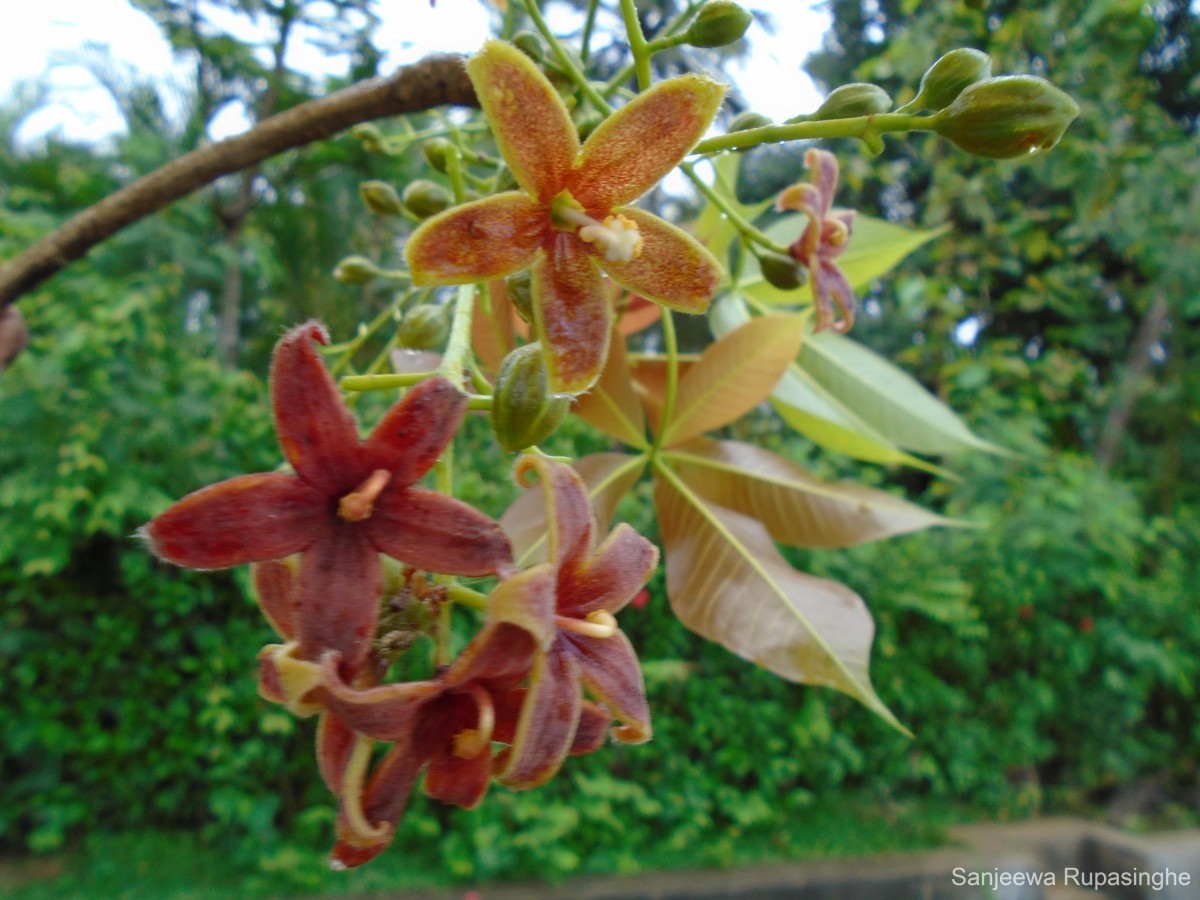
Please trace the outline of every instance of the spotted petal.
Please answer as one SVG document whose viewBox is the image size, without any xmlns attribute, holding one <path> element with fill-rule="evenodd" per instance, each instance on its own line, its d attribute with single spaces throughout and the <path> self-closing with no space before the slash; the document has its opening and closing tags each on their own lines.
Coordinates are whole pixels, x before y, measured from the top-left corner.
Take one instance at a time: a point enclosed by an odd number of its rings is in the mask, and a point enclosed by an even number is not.
<svg viewBox="0 0 1200 900">
<path fill-rule="evenodd" d="M 377 552 L 363 531 L 345 523 L 326 523 L 320 536 L 302 556 L 299 574 L 300 593 L 297 622 L 302 655 L 309 659 L 319 659 L 322 652 L 328 649 L 340 652 L 346 677 L 352 678 L 360 668 L 374 636 L 379 602 L 383 588 L 381 567 Z"/>
<path fill-rule="evenodd" d="M 521 188 L 546 204 L 562 189 L 579 149 L 577 132 L 558 93 L 530 59 L 510 44 L 499 41 L 489 41 L 467 64 L 467 71 L 503 156 Z"/>
<path fill-rule="evenodd" d="M 405 245 L 405 256 L 416 285 L 444 285 L 487 280 L 506 276 L 529 266 L 549 224 L 547 211 L 523 192 L 506 192 L 452 208 L 428 220 L 415 230 Z"/>
<path fill-rule="evenodd" d="M 529 789 L 542 785 L 557 773 L 571 748 L 580 717 L 582 699 L 580 694 L 578 664 L 571 656 L 552 650 L 538 656 L 530 678 L 530 684 L 511 747 L 498 757 L 496 776 L 501 783 L 513 789 Z"/>
<path fill-rule="evenodd" d="M 384 469 L 391 473 L 393 483 L 405 486 L 413 484 L 434 464 L 454 436 L 466 410 L 467 397 L 444 378 L 438 377 L 424 382 L 414 387 L 392 407 L 372 432 L 364 448 L 365 465 L 369 470 Z"/>
<path fill-rule="evenodd" d="M 576 394 L 586 390 L 598 379 L 605 361 L 610 333 L 610 305 L 602 276 L 586 246 L 573 235 L 559 232 L 537 257 L 533 267 L 532 291 L 536 331 L 543 348 L 551 391 L 563 394 Z"/>
<path fill-rule="evenodd" d="M 559 595 L 558 610 L 561 614 L 583 619 L 590 613 L 603 610 L 613 614 L 624 608 L 651 577 L 658 563 L 658 551 L 654 544 L 639 534 L 629 524 L 623 523 L 614 529 L 592 557 L 578 566 L 564 567 L 560 572 L 558 590 Z"/>
<path fill-rule="evenodd" d="M 636 208 L 626 207 L 616 211 L 637 224 L 643 240 L 642 252 L 629 262 L 600 261 L 600 266 L 619 284 L 633 292 L 663 305 L 689 313 L 703 313 L 719 289 L 723 277 L 721 266 L 707 249 L 687 233 L 652 214 Z"/>
<path fill-rule="evenodd" d="M 705 77 L 692 74 L 665 81 L 640 94 L 598 126 L 583 146 L 570 187 L 574 197 L 587 209 L 606 210 L 628 203 L 645 193 L 674 168 L 701 138 L 710 125 L 724 97 L 726 86 Z"/>
</svg>

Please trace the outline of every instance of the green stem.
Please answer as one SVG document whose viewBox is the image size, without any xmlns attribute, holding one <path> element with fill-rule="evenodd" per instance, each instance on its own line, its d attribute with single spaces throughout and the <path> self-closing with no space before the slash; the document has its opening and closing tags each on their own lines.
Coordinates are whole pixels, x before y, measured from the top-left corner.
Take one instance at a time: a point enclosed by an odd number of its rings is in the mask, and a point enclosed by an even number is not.
<svg viewBox="0 0 1200 900">
<path fill-rule="evenodd" d="M 786 254 L 787 248 L 777 243 L 762 231 L 754 226 L 741 215 L 728 200 L 717 192 L 701 178 L 695 170 L 694 163 L 682 162 L 679 167 L 705 197 L 719 208 L 726 216 L 731 224 L 746 238 L 757 243 L 775 253 Z"/>
<path fill-rule="evenodd" d="M 462 157 L 458 147 L 455 143 L 450 143 L 445 154 L 446 173 L 450 181 L 456 204 L 462 204 L 465 198 L 466 190 L 464 178 Z"/>
<path fill-rule="evenodd" d="M 621 0 L 621 7 L 637 78 L 640 90 L 646 90 L 651 86 L 652 76 L 650 61 L 652 53 L 643 33 L 634 0 Z"/>
<path fill-rule="evenodd" d="M 393 389 L 410 387 L 436 376 L 438 372 L 425 372 L 421 373 L 389 374 L 380 375 L 376 374 L 357 375 L 343 377 L 340 381 L 340 386 L 343 390 L 360 392 Z"/>
<path fill-rule="evenodd" d="M 454 582 L 448 586 L 448 597 L 454 602 L 478 611 L 486 611 L 488 607 L 488 597 L 484 594 Z"/>
<path fill-rule="evenodd" d="M 537 0 L 525 0 L 525 6 L 535 26 L 553 50 L 565 75 L 571 79 L 598 110 L 607 115 L 611 112 L 611 108 L 607 102 L 586 77 L 574 64 L 566 50 L 550 28 L 539 8 Z"/>
<path fill-rule="evenodd" d="M 436 638 L 436 664 L 439 668 L 448 665 L 451 661 L 451 640 L 453 629 L 453 608 L 455 600 L 449 590 L 455 585 L 451 576 L 434 575 L 434 583 L 447 587 L 447 596 L 440 607 Z M 436 490 L 445 497 L 453 497 L 454 473 L 454 443 L 452 440 L 434 465 L 434 485 Z"/>
<path fill-rule="evenodd" d="M 465 284 L 458 287 L 450 335 L 444 357 L 438 371 L 461 391 L 470 349 L 471 323 L 476 289 L 474 284 Z"/>
<path fill-rule="evenodd" d="M 338 359 L 330 368 L 331 374 L 336 377 L 342 372 L 367 340 L 371 337 L 388 321 L 394 318 L 398 311 L 403 308 L 417 291 L 409 290 L 397 298 L 395 302 L 390 305 L 377 315 L 369 324 L 362 328 L 352 340 L 343 345 L 339 345 L 335 350 L 340 354 Z"/>
<path fill-rule="evenodd" d="M 586 67 L 590 57 L 590 43 L 592 34 L 599 5 L 599 0 L 591 0 L 587 13 L 581 38 L 581 49 L 580 53 L 582 61 Z"/>
<path fill-rule="evenodd" d="M 649 44 L 647 48 L 651 54 L 684 43 L 685 24 L 689 22 L 696 8 L 694 4 L 689 4 L 688 8 L 663 28 L 659 37 Z M 635 64 L 631 62 L 624 67 L 615 75 L 607 81 L 601 93 L 606 97 L 610 97 L 635 73 Z"/>
<path fill-rule="evenodd" d="M 849 137 L 861 138 L 870 133 L 879 134 L 920 130 L 932 130 L 931 117 L 888 113 L 876 115 L 768 126 L 729 133 L 702 141 L 693 149 L 692 154 L 705 155 L 727 150 L 748 149 L 762 144 L 798 140 Z"/>
<path fill-rule="evenodd" d="M 673 415 L 678 383 L 678 346 L 672 311 L 668 308 L 664 308 L 661 320 L 662 328 L 668 363 L 666 392 L 659 422 L 659 427 L 650 454 L 652 460 L 656 460 Z"/>
</svg>

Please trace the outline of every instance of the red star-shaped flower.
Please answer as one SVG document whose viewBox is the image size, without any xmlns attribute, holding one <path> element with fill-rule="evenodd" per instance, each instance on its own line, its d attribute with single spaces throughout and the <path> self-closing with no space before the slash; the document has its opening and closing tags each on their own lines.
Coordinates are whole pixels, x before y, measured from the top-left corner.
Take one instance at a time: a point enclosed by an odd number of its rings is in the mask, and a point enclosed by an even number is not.
<svg viewBox="0 0 1200 900">
<path fill-rule="evenodd" d="M 721 284 L 721 266 L 696 240 L 656 216 L 626 205 L 647 191 L 677 165 L 707 129 L 725 93 L 724 87 L 706 78 L 690 74 L 665 81 L 638 96 L 599 126 L 582 146 L 568 112 L 552 85 L 526 56 L 509 44 L 492 40 L 466 65 L 501 152 L 522 190 L 500 194 L 453 208 L 427 221 L 409 238 L 405 253 L 416 285 L 442 285 L 496 279 L 531 266 L 534 321 L 554 392 L 576 394 L 590 387 L 603 367 L 609 336 L 609 304 L 601 270 L 631 291 L 662 304 L 688 312 L 703 312 Z"/>
<path fill-rule="evenodd" d="M 581 687 L 623 723 L 612 734 L 625 743 L 641 743 L 651 738 L 650 716 L 639 662 L 630 643 L 617 626 L 614 614 L 627 605 L 654 572 L 658 558 L 657 548 L 627 525 L 620 525 L 597 547 L 595 518 L 582 481 L 571 467 L 528 455 L 517 463 L 518 480 L 535 468 L 541 481 L 547 509 L 549 560 L 499 584 L 491 596 L 492 620 L 520 626 L 534 636 L 537 648 L 525 698 L 510 747 L 497 758 L 496 772 L 499 782 L 517 789 L 536 787 L 554 776 L 571 748 L 581 721 Z"/>
<path fill-rule="evenodd" d="M 839 168 L 835 155 L 815 148 L 807 151 L 805 161 L 812 170 L 812 183 L 798 183 L 787 188 L 777 197 L 776 208 L 780 211 L 793 210 L 803 212 L 810 219 L 801 236 L 788 249 L 790 254 L 809 270 L 817 313 L 816 332 L 829 328 L 836 332 L 846 332 L 852 327 L 857 305 L 853 291 L 844 273 L 835 261 L 845 250 L 850 240 L 855 215 L 855 211 L 831 208 L 838 181 Z M 833 303 L 838 307 L 840 315 L 835 317 Z"/>
<path fill-rule="evenodd" d="M 271 387 L 277 437 L 294 473 L 275 472 L 235 477 L 188 495 L 141 529 L 158 556 L 188 568 L 217 569 L 301 554 L 298 598 L 294 612 L 294 626 L 302 658 L 317 659 L 327 650 L 339 652 L 347 679 L 357 673 L 371 647 L 382 588 L 380 552 L 427 571 L 461 575 L 493 575 L 511 563 L 511 547 L 497 524 L 462 502 L 412 485 L 430 468 L 455 433 L 467 406 L 466 397 L 444 378 L 431 379 L 410 390 L 382 419 L 365 443 L 312 342 L 327 343 L 324 328 L 312 322 L 290 332 L 278 343 L 271 368 Z"/>
</svg>

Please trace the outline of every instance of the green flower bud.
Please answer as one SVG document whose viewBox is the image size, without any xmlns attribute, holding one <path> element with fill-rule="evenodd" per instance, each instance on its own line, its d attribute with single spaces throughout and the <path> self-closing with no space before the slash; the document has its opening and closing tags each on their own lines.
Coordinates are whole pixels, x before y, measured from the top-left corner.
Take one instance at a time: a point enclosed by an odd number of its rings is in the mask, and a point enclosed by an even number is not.
<svg viewBox="0 0 1200 900">
<path fill-rule="evenodd" d="M 397 215 L 401 213 L 404 207 L 401 198 L 392 185 L 382 181 L 374 180 L 361 183 L 359 187 L 359 193 L 366 207 L 373 213 L 380 215 Z"/>
<path fill-rule="evenodd" d="M 520 316 L 528 323 L 532 324 L 534 320 L 532 304 L 532 277 L 529 269 L 510 276 L 505 279 L 505 287 L 507 296 Z"/>
<path fill-rule="evenodd" d="M 771 285 L 781 290 L 796 290 L 807 282 L 807 271 L 804 266 L 791 256 L 767 252 L 758 256 L 761 271 L 764 279 Z"/>
<path fill-rule="evenodd" d="M 1053 148 L 1061 138 L 1066 129 L 1079 113 L 1079 107 L 1071 97 L 1045 80 L 1035 76 L 996 76 L 965 87 L 951 105 L 929 119 L 935 131 L 969 153 L 990 158 L 1010 158 Z"/>
<path fill-rule="evenodd" d="M 604 120 L 604 116 L 589 106 L 585 106 L 576 109 L 571 116 L 581 140 L 585 140 Z"/>
<path fill-rule="evenodd" d="M 419 219 L 425 219 L 443 211 L 453 205 L 453 196 L 447 189 L 431 181 L 419 179 L 408 184 L 403 192 L 402 199 L 404 206 L 415 216 Z"/>
<path fill-rule="evenodd" d="M 423 144 L 423 153 L 430 166 L 438 172 L 443 173 L 447 172 L 447 155 L 453 152 L 454 148 L 451 142 L 445 138 L 435 138 Z"/>
<path fill-rule="evenodd" d="M 504 358 L 497 376 L 491 413 L 494 431 L 501 446 L 508 452 L 515 452 L 540 442 L 555 431 L 569 410 L 570 397 L 550 395 L 548 376 L 539 343 L 531 343 L 515 349 Z"/>
<path fill-rule="evenodd" d="M 771 119 L 759 113 L 749 110 L 741 112 L 731 120 L 728 129 L 729 133 L 772 125 Z"/>
<path fill-rule="evenodd" d="M 378 127 L 371 123 L 361 123 L 351 128 L 351 136 L 360 141 L 365 152 L 381 155 L 387 155 L 384 136 Z"/>
<path fill-rule="evenodd" d="M 753 20 L 753 15 L 732 0 L 708 0 L 701 9 L 685 33 L 685 41 L 692 46 L 704 48 L 722 47 L 740 40 L 748 29 Z"/>
<path fill-rule="evenodd" d="M 361 256 L 350 256 L 341 260 L 336 266 L 333 272 L 333 276 L 336 280 L 348 284 L 365 284 L 380 274 L 379 268 L 370 260 Z"/>
<path fill-rule="evenodd" d="M 928 69 L 922 78 L 917 96 L 905 107 L 908 112 L 927 110 L 938 111 L 952 103 L 965 88 L 972 84 L 991 77 L 992 71 L 992 61 L 986 53 L 971 48 L 960 48 L 945 54 Z"/>
<path fill-rule="evenodd" d="M 399 329 L 399 342 L 401 346 L 411 349 L 431 349 L 441 346 L 448 335 L 450 323 L 445 306 L 422 304 L 414 307 L 405 314 Z"/>
<path fill-rule="evenodd" d="M 879 86 L 866 83 L 851 83 L 837 88 L 831 92 L 811 118 L 813 120 L 822 120 L 868 116 L 887 112 L 894 105 L 891 97 Z"/>
<path fill-rule="evenodd" d="M 541 64 L 546 58 L 546 46 L 539 34 L 526 30 L 520 32 L 513 37 L 512 42 L 520 51 L 536 63 Z"/>
</svg>

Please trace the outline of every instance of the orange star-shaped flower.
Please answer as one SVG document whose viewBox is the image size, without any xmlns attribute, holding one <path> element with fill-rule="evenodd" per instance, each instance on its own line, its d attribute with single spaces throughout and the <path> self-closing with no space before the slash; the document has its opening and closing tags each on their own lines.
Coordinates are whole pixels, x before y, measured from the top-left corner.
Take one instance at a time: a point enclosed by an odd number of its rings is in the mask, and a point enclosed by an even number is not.
<svg viewBox="0 0 1200 900">
<path fill-rule="evenodd" d="M 532 266 L 535 328 L 545 354 L 553 391 L 574 394 L 590 388 L 603 368 L 609 337 L 609 304 L 601 270 L 632 292 L 673 308 L 696 314 L 705 310 L 722 281 L 719 263 L 694 238 L 652 214 L 628 206 L 676 166 L 707 129 L 724 95 L 725 87 L 702 76 L 687 75 L 662 82 L 631 101 L 600 125 L 583 145 L 556 90 L 529 59 L 509 44 L 492 40 L 466 65 L 503 156 L 522 190 L 495 195 L 448 210 L 419 226 L 406 245 L 406 256 L 416 285 L 446 285 L 498 278 Z"/>
</svg>

